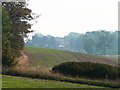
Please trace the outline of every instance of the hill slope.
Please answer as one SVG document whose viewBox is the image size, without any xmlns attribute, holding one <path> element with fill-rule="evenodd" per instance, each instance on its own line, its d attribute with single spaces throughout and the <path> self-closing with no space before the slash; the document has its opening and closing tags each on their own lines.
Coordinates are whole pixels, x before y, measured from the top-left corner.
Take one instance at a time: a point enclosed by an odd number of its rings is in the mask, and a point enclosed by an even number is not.
<svg viewBox="0 0 120 90">
<path fill-rule="evenodd" d="M 33 66 L 45 67 L 50 68 L 54 66 L 55 65 L 59 64 L 63 62 L 67 62 L 74 61 L 78 62 L 85 61 L 89 61 L 103 63 L 115 65 L 117 65 L 117 59 L 113 58 L 111 58 L 99 56 L 84 54 L 71 52 L 65 51 L 63 51 L 51 49 L 38 48 L 34 47 L 25 47 L 25 50 L 24 50 L 27 56 L 28 56 L 30 61 L 30 65 Z"/>
</svg>

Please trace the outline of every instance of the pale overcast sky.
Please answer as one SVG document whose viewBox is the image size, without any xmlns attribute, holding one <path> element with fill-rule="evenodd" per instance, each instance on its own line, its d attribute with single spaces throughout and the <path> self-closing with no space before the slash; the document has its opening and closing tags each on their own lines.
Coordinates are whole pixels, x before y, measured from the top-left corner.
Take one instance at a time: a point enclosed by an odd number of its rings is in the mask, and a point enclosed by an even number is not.
<svg viewBox="0 0 120 90">
<path fill-rule="evenodd" d="M 36 30 L 36 32 L 39 32 L 43 34 L 44 35 L 48 35 L 59 36 L 61 37 L 68 34 L 69 32 L 73 32 L 84 33 L 88 31 L 94 31 L 102 29 L 105 30 L 113 31 L 118 29 L 118 1 L 120 0 L 29 0 L 29 8 L 31 8 L 32 9 L 34 13 L 41 14 L 41 16 L 37 19 L 37 23 L 33 26 L 32 25 L 32 29 Z"/>
</svg>

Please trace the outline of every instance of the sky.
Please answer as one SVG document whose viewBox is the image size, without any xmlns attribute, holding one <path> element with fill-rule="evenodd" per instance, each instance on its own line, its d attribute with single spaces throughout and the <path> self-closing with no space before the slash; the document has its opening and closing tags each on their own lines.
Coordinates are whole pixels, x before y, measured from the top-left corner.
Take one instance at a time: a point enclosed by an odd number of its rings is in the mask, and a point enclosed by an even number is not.
<svg viewBox="0 0 120 90">
<path fill-rule="evenodd" d="M 66 35 L 71 32 L 84 33 L 90 31 L 102 30 L 113 31 L 118 30 L 118 1 L 120 0 L 29 0 L 29 8 L 32 9 L 32 12 L 40 15 L 41 16 L 37 19 L 37 23 L 32 26 L 32 29 L 36 32 L 42 33 L 44 35 L 52 35 L 58 37 L 62 37 Z"/>
</svg>

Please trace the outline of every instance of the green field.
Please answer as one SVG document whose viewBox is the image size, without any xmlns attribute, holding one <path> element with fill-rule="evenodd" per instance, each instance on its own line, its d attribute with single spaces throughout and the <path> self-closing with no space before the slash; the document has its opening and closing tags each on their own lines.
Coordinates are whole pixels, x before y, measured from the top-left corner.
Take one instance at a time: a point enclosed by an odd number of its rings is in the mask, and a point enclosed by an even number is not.
<svg viewBox="0 0 120 90">
<path fill-rule="evenodd" d="M 65 51 L 56 50 L 52 49 L 48 49 L 32 47 L 25 47 L 24 53 L 28 56 L 29 60 L 29 66 L 39 67 L 52 68 L 54 66 L 64 62 L 77 61 L 75 62 L 88 61 L 103 63 L 115 65 L 117 65 L 117 60 L 116 58 L 112 58 L 100 56 L 97 56 L 85 54 L 76 53 Z M 100 88 L 102 87 L 92 86 L 93 85 L 78 84 L 67 82 L 63 82 L 51 80 L 37 79 L 28 78 L 22 77 L 9 76 L 3 75 L 3 79 L 2 84 L 3 88 Z"/>
<path fill-rule="evenodd" d="M 99 56 L 84 54 L 70 52 L 57 50 L 51 49 L 38 48 L 34 47 L 26 47 L 24 51 L 25 51 L 25 52 L 29 58 L 30 62 L 30 65 L 33 66 L 45 67 L 50 68 L 63 62 L 67 62 L 74 61 L 78 62 L 81 61 L 88 61 L 97 62 L 104 63 L 108 64 L 117 65 L 117 59 L 115 58 L 111 58 L 107 57 Z"/>
<path fill-rule="evenodd" d="M 81 84 L 77 84 L 65 82 L 62 82 L 50 80 L 36 79 L 27 78 L 21 77 L 9 76 L 3 75 L 2 80 L 3 80 L 2 83 L 2 88 L 102 88 L 100 87 L 93 86 Z"/>
</svg>

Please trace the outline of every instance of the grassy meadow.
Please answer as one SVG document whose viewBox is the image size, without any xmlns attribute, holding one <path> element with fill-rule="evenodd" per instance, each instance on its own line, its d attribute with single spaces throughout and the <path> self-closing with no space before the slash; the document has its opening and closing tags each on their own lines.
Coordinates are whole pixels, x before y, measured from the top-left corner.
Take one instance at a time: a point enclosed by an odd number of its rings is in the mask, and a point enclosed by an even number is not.
<svg viewBox="0 0 120 90">
<path fill-rule="evenodd" d="M 38 79 L 34 79 L 22 77 L 9 76 L 3 75 L 3 77 L 2 81 L 3 79 L 2 84 L 3 82 L 2 87 L 5 88 L 22 88 L 20 87 L 25 88 L 103 88 L 101 87 L 93 86 L 81 84 L 77 84 L 66 82 L 62 82 L 50 80 Z"/>
<path fill-rule="evenodd" d="M 95 62 L 104 63 L 114 65 L 118 65 L 118 59 L 116 58 L 107 57 L 92 55 L 78 53 L 65 51 L 50 49 L 41 48 L 33 47 L 25 47 L 25 50 L 24 50 L 26 54 L 29 58 L 30 62 L 30 66 L 35 66 L 51 68 L 54 66 L 64 62 L 72 62 L 70 61 L 79 62 L 88 61 Z"/>
</svg>

